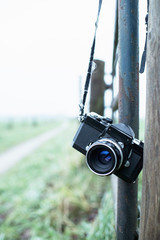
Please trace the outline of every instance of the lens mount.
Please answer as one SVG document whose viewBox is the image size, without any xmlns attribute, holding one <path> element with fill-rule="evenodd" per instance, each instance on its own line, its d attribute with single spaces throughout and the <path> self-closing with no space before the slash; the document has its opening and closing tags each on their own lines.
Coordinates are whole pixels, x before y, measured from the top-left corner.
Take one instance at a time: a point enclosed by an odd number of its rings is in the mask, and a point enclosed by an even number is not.
<svg viewBox="0 0 160 240">
<path fill-rule="evenodd" d="M 120 168 L 123 162 L 123 153 L 121 148 L 118 143 L 111 139 L 105 138 L 101 138 L 103 139 L 98 140 L 88 147 L 86 155 L 86 162 L 89 169 L 96 174 L 102 176 L 110 175 L 111 174 Z"/>
</svg>

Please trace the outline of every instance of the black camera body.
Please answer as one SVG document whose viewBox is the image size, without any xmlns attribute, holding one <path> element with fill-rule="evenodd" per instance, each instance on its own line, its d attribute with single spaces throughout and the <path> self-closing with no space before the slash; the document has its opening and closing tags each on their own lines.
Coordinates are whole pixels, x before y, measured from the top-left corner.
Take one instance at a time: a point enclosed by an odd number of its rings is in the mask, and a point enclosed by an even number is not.
<svg viewBox="0 0 160 240">
<path fill-rule="evenodd" d="M 113 124 L 111 119 L 103 117 L 95 113 L 91 113 L 84 116 L 84 118 L 80 125 L 78 130 L 73 140 L 73 147 L 80 152 L 86 156 L 86 162 L 90 170 L 96 174 L 101 176 L 105 176 L 110 175 L 113 173 L 125 181 L 129 183 L 134 183 L 143 167 L 143 151 L 144 143 L 135 138 L 135 135 L 131 127 L 124 124 L 123 123 Z"/>
</svg>

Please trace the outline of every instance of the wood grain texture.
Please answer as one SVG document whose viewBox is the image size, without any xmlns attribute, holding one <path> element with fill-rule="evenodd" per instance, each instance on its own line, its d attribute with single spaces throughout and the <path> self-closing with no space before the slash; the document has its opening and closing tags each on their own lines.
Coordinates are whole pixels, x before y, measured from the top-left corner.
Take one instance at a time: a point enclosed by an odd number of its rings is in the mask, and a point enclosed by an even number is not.
<svg viewBox="0 0 160 240">
<path fill-rule="evenodd" d="M 160 0 L 150 0 L 149 23 L 148 35 L 147 54 L 147 81 L 146 104 L 146 115 L 145 138 L 144 158 L 143 181 L 142 196 L 141 213 L 140 236 L 140 240 L 160 240 L 160 13 Z"/>
</svg>

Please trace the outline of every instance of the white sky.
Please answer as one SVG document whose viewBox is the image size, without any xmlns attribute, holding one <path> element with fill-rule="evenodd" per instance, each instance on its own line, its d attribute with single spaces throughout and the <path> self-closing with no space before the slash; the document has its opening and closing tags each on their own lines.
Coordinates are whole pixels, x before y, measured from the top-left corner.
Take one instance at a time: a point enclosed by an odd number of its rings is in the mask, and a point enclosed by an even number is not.
<svg viewBox="0 0 160 240">
<path fill-rule="evenodd" d="M 79 79 L 81 75 L 85 80 L 92 40 L 94 32 L 94 25 L 97 13 L 98 0 L 8 0 L 0 0 L 0 97 L 0 116 L 49 115 L 67 114 L 72 116 L 78 114 L 79 92 Z M 106 74 L 111 72 L 113 34 L 114 30 L 114 23 L 115 1 L 104 0 L 103 2 L 97 35 L 97 40 L 95 57 L 105 61 L 106 63 Z M 144 19 L 145 15 L 144 3 L 140 3 L 141 6 L 140 11 L 144 12 L 140 18 L 140 26 L 145 33 Z M 144 36 L 140 37 L 140 41 L 143 49 L 144 45 Z M 144 110 L 144 104 L 145 94 L 142 98 L 142 107 Z M 143 94 L 146 89 L 142 89 Z M 145 86 L 144 82 L 140 85 Z"/>
</svg>

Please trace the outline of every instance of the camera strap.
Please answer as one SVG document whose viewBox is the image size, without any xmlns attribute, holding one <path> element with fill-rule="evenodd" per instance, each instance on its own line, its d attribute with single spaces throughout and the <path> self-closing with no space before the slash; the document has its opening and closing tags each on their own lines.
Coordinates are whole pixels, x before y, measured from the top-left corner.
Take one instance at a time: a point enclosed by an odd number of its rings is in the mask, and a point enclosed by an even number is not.
<svg viewBox="0 0 160 240">
<path fill-rule="evenodd" d="M 83 96 L 82 101 L 79 105 L 80 110 L 79 119 L 81 121 L 83 121 L 84 115 L 84 109 L 87 95 L 90 82 L 92 69 L 94 55 L 96 39 L 96 34 L 98 26 L 99 17 L 101 9 L 102 1 L 103 0 L 99 0 L 98 12 L 97 17 L 95 24 L 95 31 L 92 45 L 91 50 L 89 61 L 88 69 L 85 83 Z"/>
<path fill-rule="evenodd" d="M 149 8 L 149 0 L 147 0 L 147 13 L 145 18 L 146 30 L 146 36 L 144 50 L 142 55 L 140 68 L 139 72 L 142 73 L 144 72 L 146 60 L 147 45 L 148 30 L 148 22 Z"/>
</svg>

